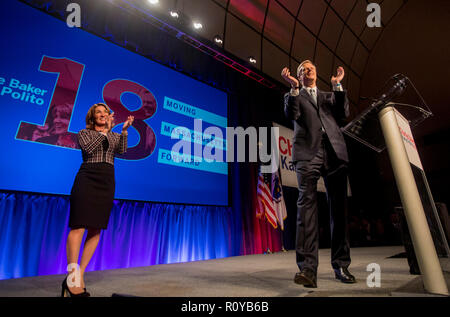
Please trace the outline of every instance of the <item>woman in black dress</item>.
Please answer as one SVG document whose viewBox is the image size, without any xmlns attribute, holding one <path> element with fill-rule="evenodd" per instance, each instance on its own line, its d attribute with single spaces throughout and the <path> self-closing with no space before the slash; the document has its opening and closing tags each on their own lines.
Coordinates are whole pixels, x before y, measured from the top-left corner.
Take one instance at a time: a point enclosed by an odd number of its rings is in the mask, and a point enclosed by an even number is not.
<svg viewBox="0 0 450 317">
<path fill-rule="evenodd" d="M 134 121 L 134 117 L 130 115 L 123 126 L 121 134 L 110 131 L 114 125 L 114 116 L 108 106 L 102 103 L 97 103 L 90 108 L 86 117 L 86 129 L 80 130 L 78 134 L 78 141 L 82 151 L 83 162 L 76 176 L 72 189 L 70 199 L 70 212 L 69 225 L 71 229 L 67 239 L 67 255 L 69 276 L 62 283 L 62 296 L 78 296 L 85 297 L 90 296 L 85 287 L 84 278 L 84 272 L 99 242 L 101 229 L 106 229 L 113 204 L 115 188 L 114 163 L 114 154 L 124 154 L 127 149 L 127 130 Z M 83 236 L 87 228 L 87 235 L 81 259 L 80 265 L 77 265 Z"/>
</svg>

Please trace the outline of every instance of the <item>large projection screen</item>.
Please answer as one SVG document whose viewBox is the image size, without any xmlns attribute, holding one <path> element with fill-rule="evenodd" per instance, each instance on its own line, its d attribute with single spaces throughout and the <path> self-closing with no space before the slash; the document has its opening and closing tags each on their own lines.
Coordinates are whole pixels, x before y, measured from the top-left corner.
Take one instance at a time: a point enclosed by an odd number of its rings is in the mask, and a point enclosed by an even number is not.
<svg viewBox="0 0 450 317">
<path fill-rule="evenodd" d="M 8 0 L 0 2 L 0 24 L 3 42 L 0 63 L 0 125 L 2 154 L 0 158 L 0 189 L 19 191 L 68 195 L 83 158 L 75 137 L 78 131 L 85 128 L 85 118 L 89 107 L 98 102 L 105 102 L 115 113 L 116 126 L 112 131 L 120 133 L 122 124 L 128 115 L 136 116 L 135 122 L 129 130 L 128 152 L 115 160 L 116 184 L 116 199 L 210 205 L 228 205 L 228 169 L 226 159 L 227 94 L 219 90 L 78 28 L 69 28 L 66 23 L 19 1 Z M 173 155 L 173 146 L 184 144 L 182 155 Z M 203 153 L 210 153 L 216 160 L 202 158 Z M 185 152 L 189 143 L 191 153 Z"/>
</svg>

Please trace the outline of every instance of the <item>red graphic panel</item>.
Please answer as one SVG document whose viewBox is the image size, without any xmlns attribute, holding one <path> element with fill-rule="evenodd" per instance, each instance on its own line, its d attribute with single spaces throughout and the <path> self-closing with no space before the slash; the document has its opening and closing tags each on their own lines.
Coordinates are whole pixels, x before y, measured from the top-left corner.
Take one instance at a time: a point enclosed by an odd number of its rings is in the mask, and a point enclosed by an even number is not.
<svg viewBox="0 0 450 317">
<path fill-rule="evenodd" d="M 32 124 L 34 123 L 21 122 L 16 138 L 24 140 L 71 148 L 79 148 L 76 133 L 68 132 L 68 128 L 72 114 L 74 102 L 75 102 L 83 72 L 84 65 L 65 58 L 56 58 L 44 56 L 40 66 L 40 71 L 59 74 L 58 78 L 46 117 L 44 125 Z"/>
<path fill-rule="evenodd" d="M 144 121 L 154 115 L 157 107 L 156 100 L 152 93 L 147 89 L 141 85 L 132 81 L 122 79 L 118 79 L 110 81 L 106 84 L 103 90 L 103 98 L 105 102 L 111 109 L 114 113 L 114 120 L 117 125 L 126 121 L 128 116 L 133 115 L 135 119 L 132 126 L 137 130 L 140 136 L 139 142 L 136 146 L 129 148 L 125 154 L 118 156 L 119 158 L 135 160 L 142 159 L 148 156 L 154 151 L 156 143 L 155 133 L 151 127 Z M 121 99 L 121 95 L 126 92 L 130 92 L 139 96 L 142 102 L 142 106 L 137 110 L 131 111 L 122 104 Z"/>
</svg>

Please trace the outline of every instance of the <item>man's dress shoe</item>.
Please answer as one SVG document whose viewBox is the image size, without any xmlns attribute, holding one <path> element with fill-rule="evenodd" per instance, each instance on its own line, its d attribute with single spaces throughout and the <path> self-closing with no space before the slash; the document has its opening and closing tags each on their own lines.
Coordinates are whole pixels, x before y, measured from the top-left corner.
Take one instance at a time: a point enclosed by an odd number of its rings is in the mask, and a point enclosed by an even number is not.
<svg viewBox="0 0 450 317">
<path fill-rule="evenodd" d="M 303 287 L 313 288 L 317 288 L 317 277 L 315 273 L 311 270 L 306 268 L 300 272 L 296 273 L 294 280 L 295 283 L 300 284 L 305 286 Z"/>
<path fill-rule="evenodd" d="M 343 283 L 356 283 L 356 280 L 354 276 L 349 272 L 347 268 L 344 268 L 342 267 L 338 269 L 334 269 L 335 274 L 335 278 L 339 280 Z"/>
</svg>

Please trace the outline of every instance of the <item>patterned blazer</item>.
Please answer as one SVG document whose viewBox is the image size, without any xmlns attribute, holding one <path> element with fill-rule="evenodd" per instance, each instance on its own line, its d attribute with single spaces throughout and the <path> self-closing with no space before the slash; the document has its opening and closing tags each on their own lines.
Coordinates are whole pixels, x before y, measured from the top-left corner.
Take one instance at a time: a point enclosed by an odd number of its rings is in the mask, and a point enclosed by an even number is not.
<svg viewBox="0 0 450 317">
<path fill-rule="evenodd" d="M 96 163 L 105 162 L 114 165 L 114 158 L 115 154 L 122 154 L 126 152 L 127 148 L 127 134 L 120 134 L 109 131 L 106 136 L 98 131 L 87 129 L 83 129 L 78 132 L 78 142 L 82 150 L 83 163 Z"/>
</svg>

